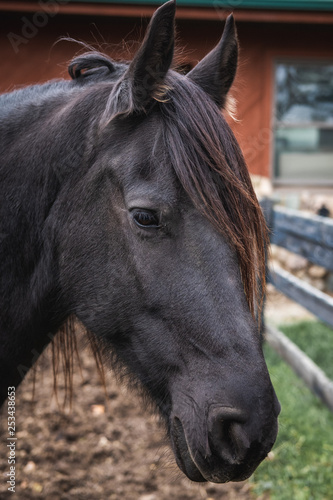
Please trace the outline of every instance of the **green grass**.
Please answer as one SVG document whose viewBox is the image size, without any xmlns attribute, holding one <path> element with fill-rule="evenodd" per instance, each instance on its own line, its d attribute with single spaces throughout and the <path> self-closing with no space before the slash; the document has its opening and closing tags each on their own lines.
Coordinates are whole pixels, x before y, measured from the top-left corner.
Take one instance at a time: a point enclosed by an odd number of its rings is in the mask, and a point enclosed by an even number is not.
<svg viewBox="0 0 333 500">
<path fill-rule="evenodd" d="M 251 480 L 254 496 L 274 500 L 333 500 L 333 415 L 306 387 L 303 383 L 294 373 L 275 353 L 269 346 L 265 346 L 265 355 L 273 383 L 282 407 L 279 423 L 279 434 L 270 459 L 266 459 L 258 469 Z M 319 322 L 303 322 L 279 328 L 292 340 L 300 346 L 329 376 L 333 379 L 333 331 Z"/>
<path fill-rule="evenodd" d="M 296 344 L 319 366 L 323 369 L 329 378 L 333 379 L 333 330 L 322 323 L 313 321 L 305 321 L 291 325 L 283 325 L 278 327 Z"/>
</svg>

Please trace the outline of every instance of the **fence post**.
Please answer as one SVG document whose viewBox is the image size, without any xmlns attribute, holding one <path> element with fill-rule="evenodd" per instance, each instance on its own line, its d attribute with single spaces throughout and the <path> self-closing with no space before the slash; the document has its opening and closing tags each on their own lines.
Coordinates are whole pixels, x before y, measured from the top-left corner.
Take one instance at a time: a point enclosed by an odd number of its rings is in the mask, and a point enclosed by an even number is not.
<svg viewBox="0 0 333 500">
<path fill-rule="evenodd" d="M 273 229 L 273 213 L 274 201 L 267 197 L 260 200 L 260 205 L 267 225 L 269 234 L 269 238 L 271 238 L 271 233 Z M 259 330 L 261 343 L 264 343 L 265 327 L 266 327 L 265 322 L 265 316 L 264 314 L 266 302 L 266 294 L 264 295 L 260 319 Z M 265 273 L 266 283 L 268 282 L 269 274 L 268 266 L 269 254 L 269 247 L 265 246 Z"/>
</svg>

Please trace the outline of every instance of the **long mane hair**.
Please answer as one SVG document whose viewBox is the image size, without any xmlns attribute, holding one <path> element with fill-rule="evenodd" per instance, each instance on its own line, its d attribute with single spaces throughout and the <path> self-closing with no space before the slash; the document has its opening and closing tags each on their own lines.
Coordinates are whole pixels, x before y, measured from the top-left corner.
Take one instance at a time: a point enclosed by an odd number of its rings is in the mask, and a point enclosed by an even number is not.
<svg viewBox="0 0 333 500">
<path fill-rule="evenodd" d="M 202 212 L 221 234 L 225 236 L 236 251 L 246 297 L 252 314 L 260 314 L 265 288 L 265 247 L 267 240 L 267 228 L 262 212 L 253 188 L 244 157 L 233 133 L 226 120 L 214 102 L 197 85 L 187 78 L 181 78 L 174 72 L 168 80 L 168 89 L 163 102 L 159 104 L 164 121 L 164 139 L 174 170 L 182 185 L 196 207 Z"/>
</svg>

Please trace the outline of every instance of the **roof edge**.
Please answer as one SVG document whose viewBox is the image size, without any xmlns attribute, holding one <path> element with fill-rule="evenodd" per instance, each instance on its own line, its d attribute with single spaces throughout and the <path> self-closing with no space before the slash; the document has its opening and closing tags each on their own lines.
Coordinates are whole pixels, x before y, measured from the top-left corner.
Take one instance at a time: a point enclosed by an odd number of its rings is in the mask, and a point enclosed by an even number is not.
<svg viewBox="0 0 333 500">
<path fill-rule="evenodd" d="M 237 22 L 284 23 L 307 24 L 333 24 L 333 10 L 329 12 L 261 9 L 242 9 L 230 4 L 240 4 L 241 0 L 228 1 L 228 7 L 222 7 L 226 2 L 220 2 L 220 0 L 211 0 L 215 2 L 215 7 L 192 7 L 180 5 L 180 0 L 177 1 L 177 19 L 208 21 L 224 21 L 230 12 L 234 12 Z M 70 15 L 80 15 L 116 17 L 127 17 L 134 18 L 151 17 L 157 6 L 151 2 L 162 3 L 155 0 L 150 0 L 151 4 L 148 6 L 148 0 L 140 4 L 126 3 L 125 5 L 126 0 L 121 3 L 110 2 L 109 0 L 102 2 L 95 2 L 78 0 L 54 0 L 54 9 L 52 12 L 52 18 L 55 14 Z M 48 14 L 48 3 L 37 0 L 0 0 L 0 11 L 5 12 L 27 12 L 36 13 L 44 10 Z"/>
</svg>

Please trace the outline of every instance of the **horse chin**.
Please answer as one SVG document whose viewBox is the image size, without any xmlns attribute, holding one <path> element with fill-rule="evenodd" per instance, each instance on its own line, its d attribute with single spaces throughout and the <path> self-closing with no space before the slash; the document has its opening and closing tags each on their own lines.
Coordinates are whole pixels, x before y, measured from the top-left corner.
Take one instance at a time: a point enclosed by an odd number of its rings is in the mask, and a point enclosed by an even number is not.
<svg viewBox="0 0 333 500">
<path fill-rule="evenodd" d="M 172 443 L 177 464 L 181 471 L 191 480 L 195 482 L 205 482 L 207 481 L 201 473 L 192 458 L 190 452 L 186 439 L 182 424 L 179 419 L 175 419 L 173 427 Z"/>
</svg>

